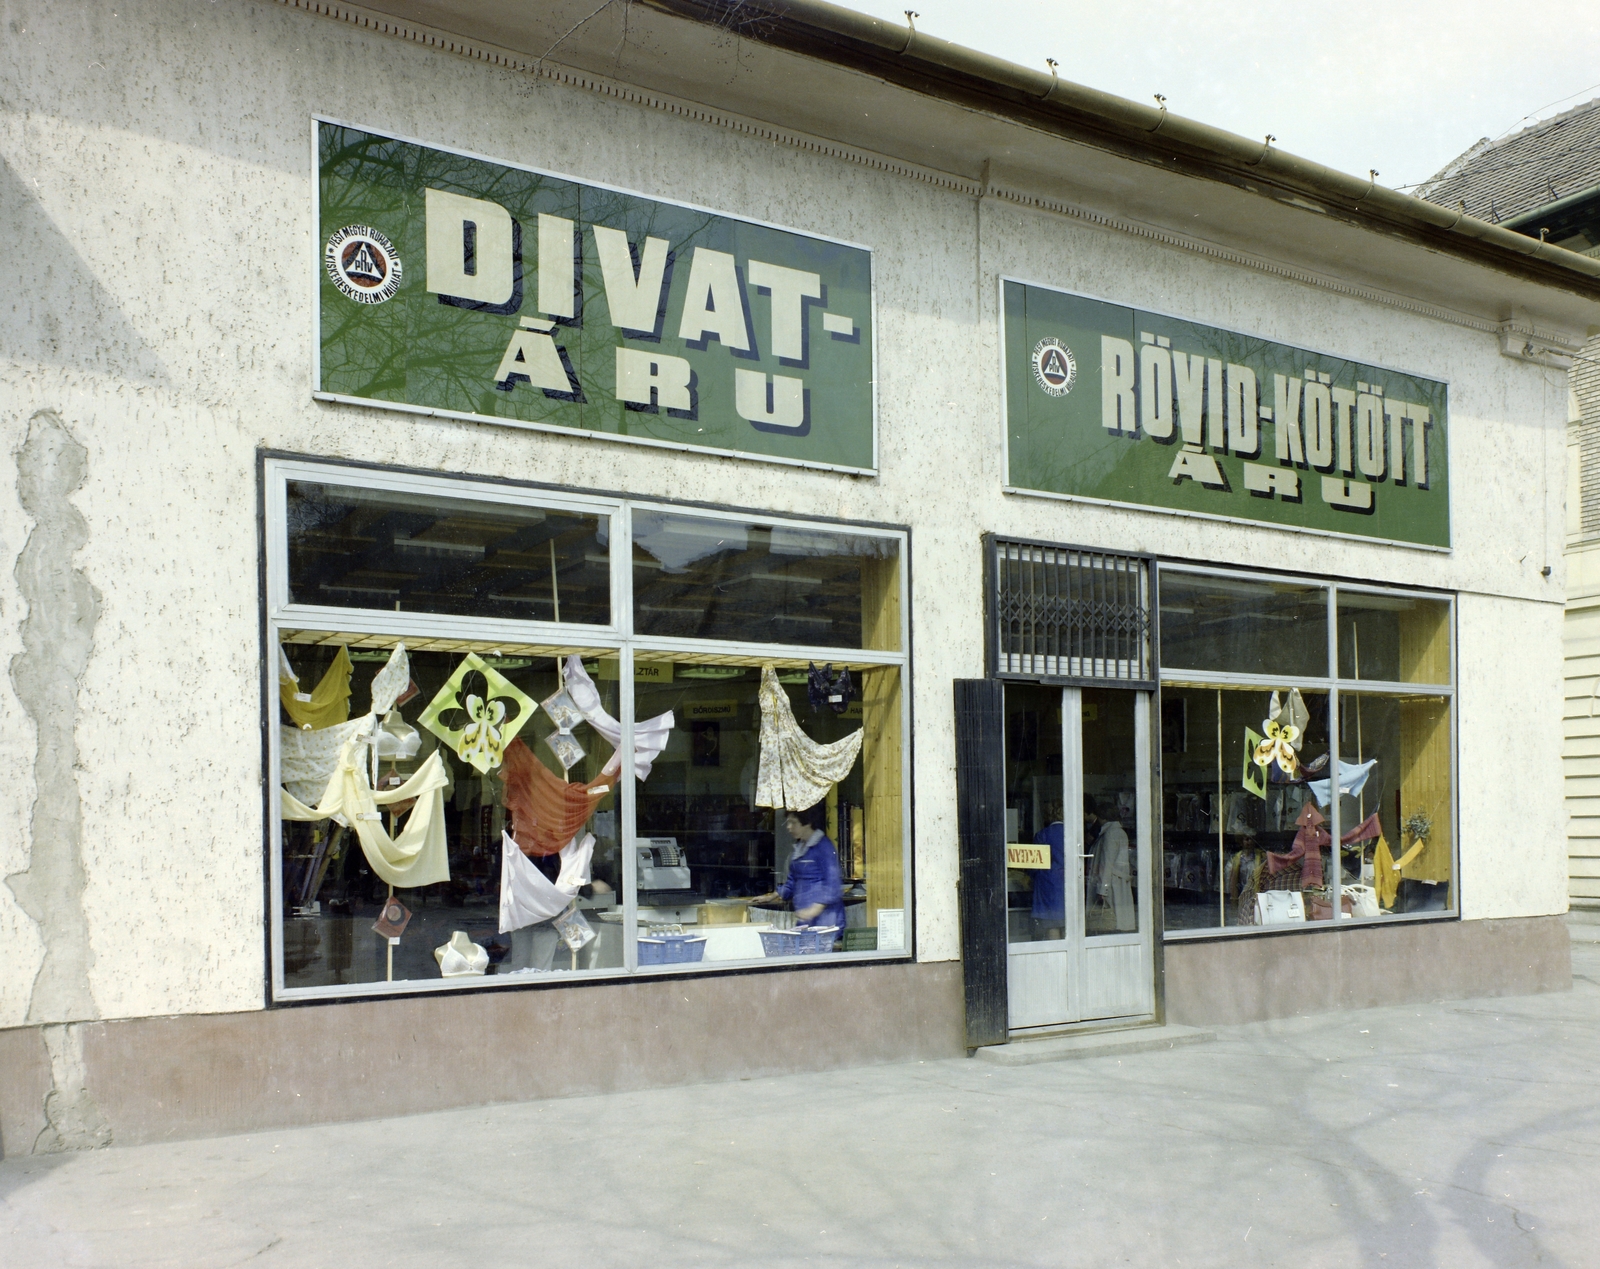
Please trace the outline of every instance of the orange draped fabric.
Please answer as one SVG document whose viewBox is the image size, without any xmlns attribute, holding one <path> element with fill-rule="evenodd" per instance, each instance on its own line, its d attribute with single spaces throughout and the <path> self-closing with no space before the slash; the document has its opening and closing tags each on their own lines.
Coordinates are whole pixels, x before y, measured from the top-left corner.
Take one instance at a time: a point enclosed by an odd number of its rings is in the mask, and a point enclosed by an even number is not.
<svg viewBox="0 0 1600 1269">
<path fill-rule="evenodd" d="M 518 737 L 506 746 L 497 776 L 504 784 L 504 803 L 513 819 L 512 837 L 526 855 L 538 857 L 556 854 L 571 841 L 611 790 L 615 777 L 603 774 L 588 783 L 567 783 L 549 770 Z"/>
</svg>

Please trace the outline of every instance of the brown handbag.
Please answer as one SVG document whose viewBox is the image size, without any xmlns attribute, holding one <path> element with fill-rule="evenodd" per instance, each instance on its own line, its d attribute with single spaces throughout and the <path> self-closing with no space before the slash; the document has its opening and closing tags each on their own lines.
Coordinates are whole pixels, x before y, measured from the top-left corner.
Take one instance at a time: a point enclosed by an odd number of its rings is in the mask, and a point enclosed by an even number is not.
<svg viewBox="0 0 1600 1269">
<path fill-rule="evenodd" d="M 1332 906 L 1331 899 L 1326 892 L 1308 892 L 1304 894 L 1307 921 L 1326 921 L 1332 919 Z M 1353 900 L 1351 896 L 1341 895 L 1341 910 L 1346 916 L 1353 915 Z"/>
</svg>

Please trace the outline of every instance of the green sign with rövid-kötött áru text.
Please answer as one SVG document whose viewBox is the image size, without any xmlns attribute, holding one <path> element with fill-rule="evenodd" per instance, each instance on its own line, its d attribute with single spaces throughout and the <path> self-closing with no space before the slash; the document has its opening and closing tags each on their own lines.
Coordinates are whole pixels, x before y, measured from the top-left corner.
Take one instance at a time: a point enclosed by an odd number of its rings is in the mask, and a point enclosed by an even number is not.
<svg viewBox="0 0 1600 1269">
<path fill-rule="evenodd" d="M 1441 382 L 1009 279 L 1003 285 L 1009 488 L 1443 548 L 1450 547 L 1446 385 Z"/>
</svg>

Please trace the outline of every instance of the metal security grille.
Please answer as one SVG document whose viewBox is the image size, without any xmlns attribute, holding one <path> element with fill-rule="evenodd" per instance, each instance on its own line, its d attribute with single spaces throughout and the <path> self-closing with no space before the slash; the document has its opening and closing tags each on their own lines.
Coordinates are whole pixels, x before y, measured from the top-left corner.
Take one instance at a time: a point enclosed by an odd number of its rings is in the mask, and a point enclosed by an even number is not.
<svg viewBox="0 0 1600 1269">
<path fill-rule="evenodd" d="M 1151 591 L 1149 557 L 992 539 L 994 642 L 997 673 L 1149 684 L 1156 678 L 1152 650 Z"/>
</svg>

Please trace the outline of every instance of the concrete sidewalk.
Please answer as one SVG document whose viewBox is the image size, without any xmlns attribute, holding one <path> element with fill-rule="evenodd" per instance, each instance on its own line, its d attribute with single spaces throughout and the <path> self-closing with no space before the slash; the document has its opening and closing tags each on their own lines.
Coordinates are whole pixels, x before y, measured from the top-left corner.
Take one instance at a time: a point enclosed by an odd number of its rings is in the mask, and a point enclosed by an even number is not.
<svg viewBox="0 0 1600 1269">
<path fill-rule="evenodd" d="M 1600 1262 L 1600 923 L 1573 921 L 1575 989 L 1560 994 L 1379 1009 L 1220 1029 L 1213 1044 L 1014 1068 L 955 1060 L 547 1102 L 0 1163 L 0 1265 L 23 1266 L 259 1266 L 677 1265 L 1042 1266 L 1585 1266 Z"/>
</svg>

